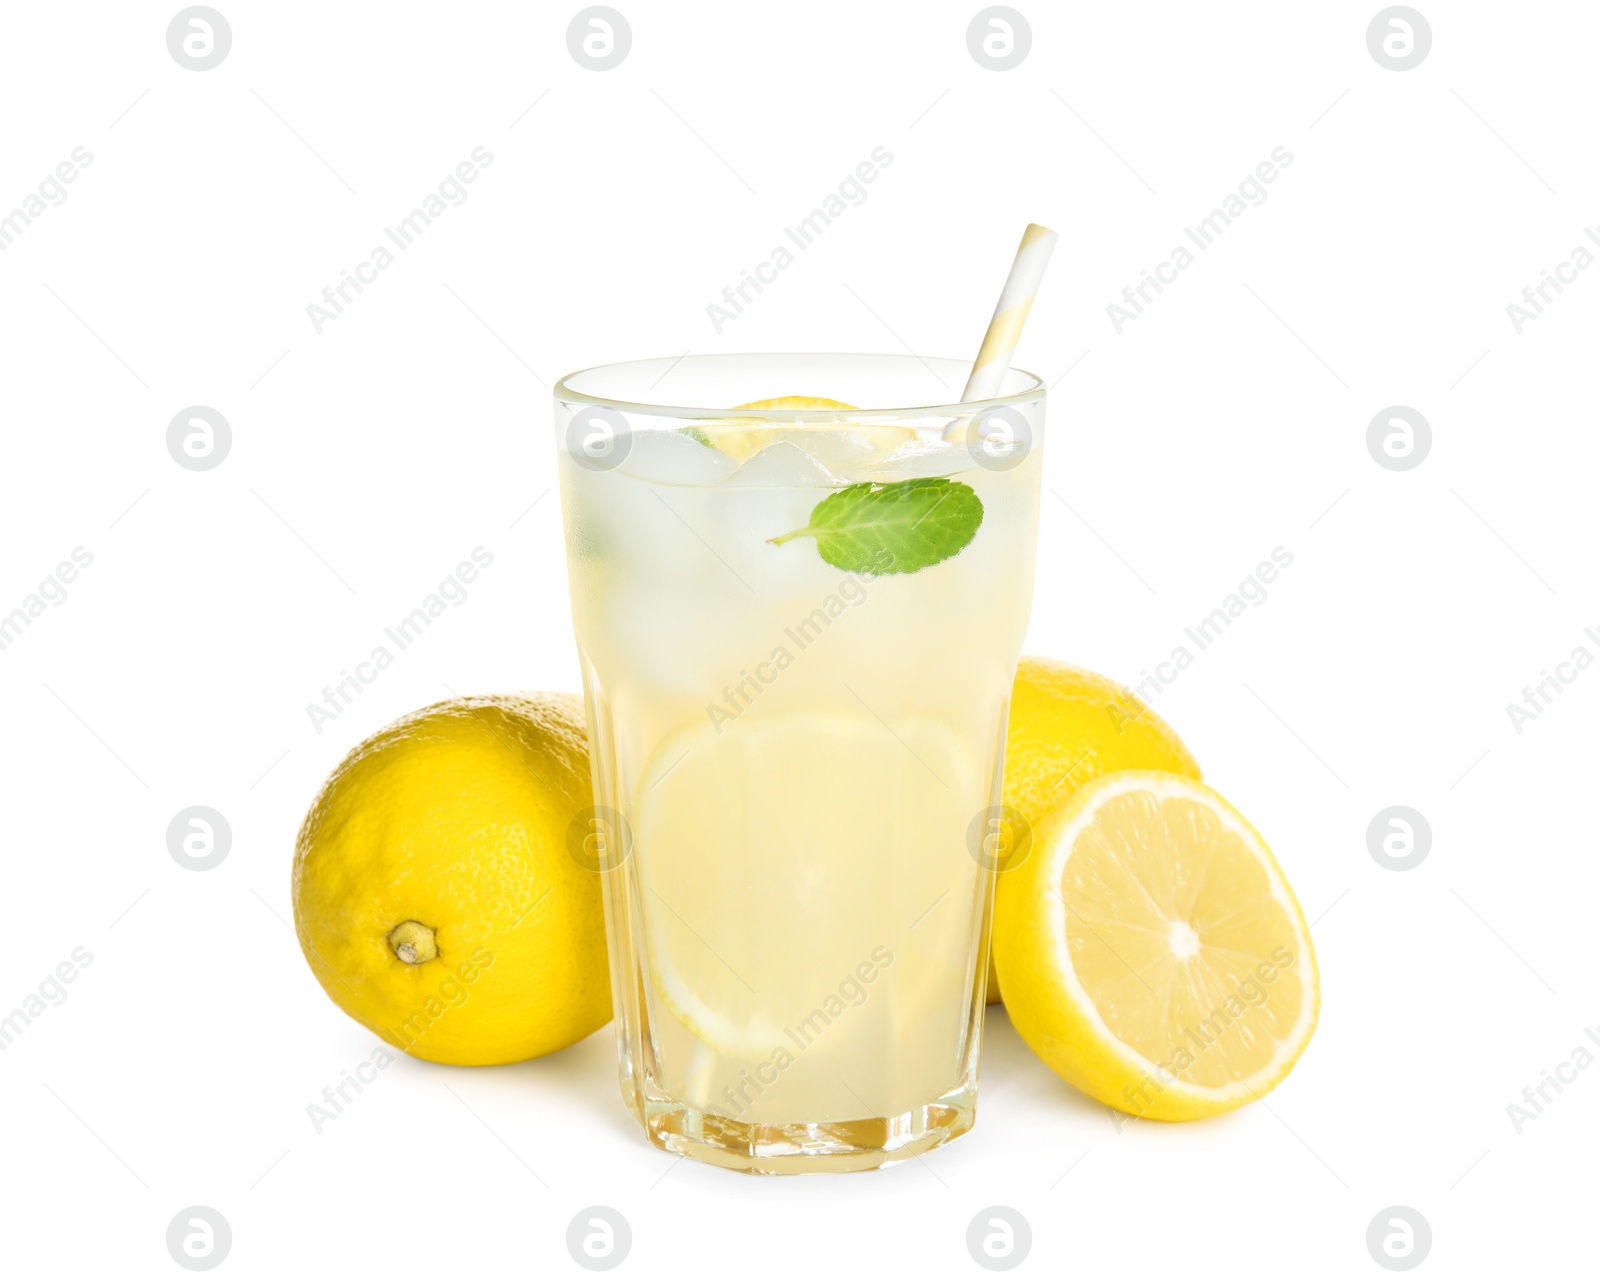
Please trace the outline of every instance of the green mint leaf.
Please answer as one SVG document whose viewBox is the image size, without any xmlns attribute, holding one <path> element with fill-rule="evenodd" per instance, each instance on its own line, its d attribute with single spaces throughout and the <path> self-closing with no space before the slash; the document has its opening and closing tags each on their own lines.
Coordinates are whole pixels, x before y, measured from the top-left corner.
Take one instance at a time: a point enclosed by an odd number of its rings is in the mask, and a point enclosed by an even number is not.
<svg viewBox="0 0 1600 1279">
<path fill-rule="evenodd" d="M 702 445 L 709 448 L 714 447 L 713 443 L 709 435 L 701 428 L 694 426 L 679 428 L 679 432 L 695 440 Z"/>
<path fill-rule="evenodd" d="M 769 540 L 779 545 L 799 537 L 816 537 L 818 553 L 827 563 L 847 571 L 880 575 L 917 572 L 956 555 L 972 541 L 983 519 L 983 505 L 971 486 L 944 478 L 921 478 L 886 484 L 859 483 L 824 498 L 813 510 L 807 526 Z"/>
</svg>

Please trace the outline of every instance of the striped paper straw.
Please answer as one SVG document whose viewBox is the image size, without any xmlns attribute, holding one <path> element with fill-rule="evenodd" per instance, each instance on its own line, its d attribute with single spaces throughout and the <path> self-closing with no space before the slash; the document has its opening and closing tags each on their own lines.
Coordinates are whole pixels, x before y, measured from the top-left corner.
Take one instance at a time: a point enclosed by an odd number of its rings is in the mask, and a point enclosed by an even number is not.
<svg viewBox="0 0 1600 1279">
<path fill-rule="evenodd" d="M 997 395 L 1011 364 L 1012 356 L 1050 257 L 1060 236 L 1043 226 L 1029 223 L 1025 231 L 961 398 L 962 403 L 992 398 Z M 968 419 L 951 424 L 945 431 L 945 439 L 964 438 L 972 420 Z"/>
</svg>

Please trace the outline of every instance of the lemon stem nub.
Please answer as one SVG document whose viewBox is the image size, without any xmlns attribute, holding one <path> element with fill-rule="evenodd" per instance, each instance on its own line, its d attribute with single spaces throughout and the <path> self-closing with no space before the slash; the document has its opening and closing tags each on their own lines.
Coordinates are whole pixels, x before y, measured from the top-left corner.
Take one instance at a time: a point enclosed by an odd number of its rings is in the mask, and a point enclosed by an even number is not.
<svg viewBox="0 0 1600 1279">
<path fill-rule="evenodd" d="M 398 959 L 409 965 L 418 965 L 436 958 L 438 953 L 434 929 L 415 920 L 408 920 L 397 925 L 388 935 L 388 941 Z"/>
</svg>

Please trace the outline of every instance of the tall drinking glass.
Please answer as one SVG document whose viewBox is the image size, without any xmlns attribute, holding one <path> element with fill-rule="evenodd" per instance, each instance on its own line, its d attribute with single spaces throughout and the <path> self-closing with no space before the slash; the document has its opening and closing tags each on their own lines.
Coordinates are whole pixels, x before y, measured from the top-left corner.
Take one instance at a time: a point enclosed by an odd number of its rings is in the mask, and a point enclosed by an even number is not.
<svg viewBox="0 0 1600 1279">
<path fill-rule="evenodd" d="M 1007 707 L 1032 597 L 1045 391 L 1036 376 L 1013 369 L 996 400 L 951 405 L 967 362 L 888 355 L 712 355 L 632 362 L 576 372 L 555 387 L 558 456 L 573 612 L 586 695 L 595 800 L 568 847 L 602 877 L 623 1096 L 655 1145 L 715 1164 L 757 1173 L 863 1169 L 911 1157 L 959 1136 L 973 1124 L 994 873 L 1005 839 L 999 803 Z"/>
</svg>

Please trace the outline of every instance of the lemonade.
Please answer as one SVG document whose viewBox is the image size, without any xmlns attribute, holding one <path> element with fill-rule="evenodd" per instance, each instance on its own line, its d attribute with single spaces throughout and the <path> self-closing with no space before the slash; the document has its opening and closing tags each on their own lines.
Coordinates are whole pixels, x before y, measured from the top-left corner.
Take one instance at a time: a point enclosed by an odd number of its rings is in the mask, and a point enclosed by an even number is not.
<svg viewBox="0 0 1600 1279">
<path fill-rule="evenodd" d="M 886 356 L 705 356 L 613 366 L 567 377 L 556 390 L 559 464 L 575 625 L 585 684 L 597 812 L 590 839 L 577 842 L 603 881 L 624 1096 L 656 1144 L 748 1172 L 873 1166 L 923 1152 L 972 1124 L 993 876 L 991 809 L 999 805 L 1007 704 L 1032 599 L 1044 391 L 1033 375 L 1011 371 L 997 401 L 951 407 L 966 364 Z M 767 398 L 799 390 L 838 399 Z"/>
</svg>

